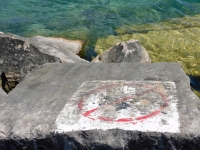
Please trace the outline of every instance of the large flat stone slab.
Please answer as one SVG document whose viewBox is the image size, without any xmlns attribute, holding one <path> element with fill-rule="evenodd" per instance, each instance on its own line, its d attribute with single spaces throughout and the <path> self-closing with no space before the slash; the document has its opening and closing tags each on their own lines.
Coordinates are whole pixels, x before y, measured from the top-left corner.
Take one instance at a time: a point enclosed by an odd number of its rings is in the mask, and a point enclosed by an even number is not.
<svg viewBox="0 0 200 150">
<path fill-rule="evenodd" d="M 81 64 L 78 63 L 74 64 L 47 64 L 41 68 L 33 71 L 12 91 L 7 96 L 0 106 L 0 138 L 0 146 L 5 149 L 10 146 L 18 148 L 25 148 L 30 149 L 35 147 L 39 148 L 54 149 L 101 149 L 103 148 L 110 149 L 199 149 L 200 135 L 199 123 L 200 109 L 200 102 L 197 96 L 191 91 L 190 86 L 189 79 L 185 74 L 180 65 L 176 63 L 165 63 L 139 64 L 125 63 L 115 64 L 111 63 L 107 64 L 101 63 L 87 63 Z"/>
</svg>

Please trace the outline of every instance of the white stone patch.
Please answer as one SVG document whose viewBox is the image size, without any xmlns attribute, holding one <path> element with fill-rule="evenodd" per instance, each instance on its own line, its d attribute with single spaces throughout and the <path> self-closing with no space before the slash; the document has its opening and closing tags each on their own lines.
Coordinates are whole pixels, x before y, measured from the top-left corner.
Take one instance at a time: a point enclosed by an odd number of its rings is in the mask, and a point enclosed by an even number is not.
<svg viewBox="0 0 200 150">
<path fill-rule="evenodd" d="M 134 130 L 146 132 L 161 132 L 180 133 L 180 128 L 179 115 L 177 109 L 177 101 L 175 82 L 145 81 L 126 81 L 122 80 L 106 81 L 101 81 L 90 81 L 83 83 L 74 95 L 68 100 L 65 106 L 56 119 L 57 131 L 61 133 L 63 132 L 85 130 L 100 129 L 104 130 L 116 128 L 126 130 Z"/>
</svg>

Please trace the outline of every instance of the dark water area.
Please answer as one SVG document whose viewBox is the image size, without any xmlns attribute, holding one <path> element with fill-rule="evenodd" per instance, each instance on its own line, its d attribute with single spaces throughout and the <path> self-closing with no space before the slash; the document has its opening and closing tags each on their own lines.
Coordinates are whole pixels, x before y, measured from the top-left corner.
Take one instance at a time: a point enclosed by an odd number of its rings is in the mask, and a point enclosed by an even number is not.
<svg viewBox="0 0 200 150">
<path fill-rule="evenodd" d="M 59 37 L 71 39 L 78 39 L 84 41 L 86 44 L 85 49 L 84 58 L 90 61 L 96 54 L 94 50 L 96 43 L 99 38 L 105 38 L 110 35 L 117 35 L 116 30 L 122 26 L 136 25 L 161 22 L 171 18 L 180 18 L 188 16 L 200 15 L 200 0 L 86 0 L 15 0 L 0 0 L 0 31 L 7 33 L 10 32 L 22 36 L 29 37 L 37 35 Z M 199 80 L 195 78 L 191 78 L 191 85 L 195 87 L 199 88 Z M 193 24 L 190 22 L 186 22 L 189 26 Z"/>
<path fill-rule="evenodd" d="M 195 89 L 196 91 L 200 92 L 200 76 L 189 76 L 190 80 L 190 83 L 191 87 Z"/>
<path fill-rule="evenodd" d="M 198 97 L 200 98 L 200 76 L 189 76 L 190 80 L 190 84 L 191 88 Z"/>
</svg>

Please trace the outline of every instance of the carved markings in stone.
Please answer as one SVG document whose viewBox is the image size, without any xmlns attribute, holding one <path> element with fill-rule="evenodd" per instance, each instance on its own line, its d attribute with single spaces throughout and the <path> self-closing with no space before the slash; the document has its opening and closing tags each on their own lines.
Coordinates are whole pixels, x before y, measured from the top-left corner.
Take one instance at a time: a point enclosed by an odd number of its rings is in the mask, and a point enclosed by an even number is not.
<svg viewBox="0 0 200 150">
<path fill-rule="evenodd" d="M 78 90 L 67 103 L 59 115 L 56 121 L 57 129 L 58 132 L 64 132 L 76 130 L 83 130 L 102 129 L 104 130 L 117 128 L 127 130 L 135 130 L 147 132 L 147 131 L 158 132 L 167 132 L 176 133 L 180 132 L 179 128 L 180 126 L 179 121 L 179 117 L 177 109 L 177 105 L 176 88 L 174 82 L 146 81 L 123 81 L 125 80 L 103 81 L 98 80 L 96 81 L 89 81 L 82 84 Z"/>
</svg>

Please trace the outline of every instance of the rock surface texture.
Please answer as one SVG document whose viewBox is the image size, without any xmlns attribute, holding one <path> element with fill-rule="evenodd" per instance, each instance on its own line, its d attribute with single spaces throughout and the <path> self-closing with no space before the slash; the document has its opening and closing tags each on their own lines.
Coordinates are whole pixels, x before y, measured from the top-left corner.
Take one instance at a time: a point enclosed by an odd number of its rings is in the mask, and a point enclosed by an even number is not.
<svg viewBox="0 0 200 150">
<path fill-rule="evenodd" d="M 94 62 L 101 62 L 108 63 L 112 62 L 119 63 L 124 62 L 141 63 L 150 63 L 151 61 L 147 52 L 144 47 L 142 47 L 138 41 L 138 40 L 131 39 L 131 40 L 125 42 L 121 42 L 116 44 L 112 47 L 96 57 L 93 61 Z"/>
<path fill-rule="evenodd" d="M 47 63 L 60 62 L 60 59 L 53 56 L 51 56 L 47 54 L 45 54 L 40 51 L 33 45 L 24 38 L 15 35 L 9 34 L 5 34 L 1 33 L 0 36 L 0 72 L 4 71 L 9 82 L 18 82 L 24 78 L 27 74 L 35 68 L 42 65 L 42 64 Z"/>
<path fill-rule="evenodd" d="M 148 64 L 124 63 L 70 63 L 66 64 L 47 64 L 40 68 L 33 71 L 13 90 L 6 97 L 2 96 L 0 100 L 0 150 L 15 149 L 102 149 L 186 149 L 200 149 L 200 131 L 199 126 L 200 122 L 199 118 L 200 114 L 200 102 L 197 96 L 191 91 L 190 86 L 189 79 L 185 74 L 180 65 L 176 63 L 152 63 Z"/>
<path fill-rule="evenodd" d="M 0 98 L 6 96 L 7 95 L 3 89 L 1 87 L 0 89 Z"/>
<path fill-rule="evenodd" d="M 46 63 L 53 63 L 68 62 L 72 63 L 77 62 L 88 62 L 78 57 L 77 53 L 81 50 L 82 46 L 81 42 L 76 41 L 72 41 L 59 38 L 49 38 L 38 36 L 30 38 L 25 38 L 12 34 L 5 34 L 1 32 L 0 35 L 0 72 L 4 71 L 8 80 L 9 86 L 5 88 L 7 92 L 14 88 L 29 72 L 38 67 Z M 2 83 L 0 80 L 0 86 L 2 86 L 1 83 Z"/>
<path fill-rule="evenodd" d="M 36 36 L 29 39 L 30 43 L 34 45 L 42 52 L 46 54 L 47 54 L 60 58 L 62 62 L 67 62 L 71 63 L 80 62 L 87 62 L 86 60 L 82 59 L 77 55 L 82 49 L 82 45 L 81 41 L 69 40 L 68 40 L 61 38 L 56 38 L 48 37 Z"/>
</svg>

